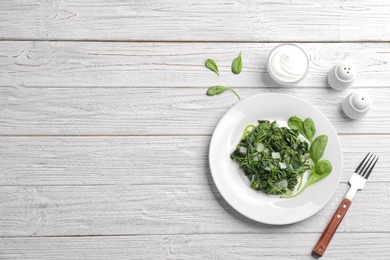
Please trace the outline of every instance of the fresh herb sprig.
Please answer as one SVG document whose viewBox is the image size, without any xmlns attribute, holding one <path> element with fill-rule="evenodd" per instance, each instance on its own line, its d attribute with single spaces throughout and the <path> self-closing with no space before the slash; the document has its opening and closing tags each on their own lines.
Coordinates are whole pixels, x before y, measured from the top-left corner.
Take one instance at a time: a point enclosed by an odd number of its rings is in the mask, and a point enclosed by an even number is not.
<svg viewBox="0 0 390 260">
<path fill-rule="evenodd" d="M 303 120 L 296 116 L 292 116 L 294 117 L 289 118 L 288 122 L 288 126 L 292 129 L 294 129 L 298 130 L 300 134 L 301 134 L 309 140 L 310 142 L 311 143 L 316 131 L 315 125 L 312 119 L 310 118 L 306 118 L 303 122 Z"/>
<path fill-rule="evenodd" d="M 210 96 L 212 96 L 220 94 L 228 90 L 232 91 L 240 100 L 240 96 L 231 88 L 222 86 L 212 86 L 207 90 L 206 94 Z M 234 74 L 239 74 L 242 70 L 242 53 L 241 51 L 238 57 L 237 57 L 232 61 L 231 70 Z M 205 63 L 205 66 L 210 70 L 214 72 L 219 76 L 219 71 L 218 67 L 216 63 L 213 59 L 207 59 Z"/>
<path fill-rule="evenodd" d="M 239 56 L 235 58 L 232 62 L 231 69 L 232 73 L 236 74 L 240 74 L 242 70 L 242 55 L 241 57 L 242 52 L 240 52 Z"/>
<path fill-rule="evenodd" d="M 238 98 L 239 100 L 240 98 L 240 96 L 231 88 L 223 86 L 213 86 L 209 88 L 206 93 L 208 96 L 212 96 L 220 94 L 226 91 L 227 90 L 228 90 L 234 93 Z"/>
<path fill-rule="evenodd" d="M 209 69 L 214 72 L 219 76 L 218 66 L 217 65 L 215 61 L 211 59 L 207 59 L 205 63 L 205 66 Z"/>
</svg>

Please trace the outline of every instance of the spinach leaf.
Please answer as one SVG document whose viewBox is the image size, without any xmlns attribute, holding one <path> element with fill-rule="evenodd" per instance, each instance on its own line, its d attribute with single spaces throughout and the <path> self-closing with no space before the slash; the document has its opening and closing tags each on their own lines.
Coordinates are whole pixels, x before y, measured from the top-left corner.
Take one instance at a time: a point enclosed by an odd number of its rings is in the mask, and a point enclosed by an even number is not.
<svg viewBox="0 0 390 260">
<path fill-rule="evenodd" d="M 315 165 L 311 171 L 308 177 L 308 179 L 305 185 L 302 190 L 295 194 L 290 196 L 281 196 L 281 198 L 291 198 L 296 196 L 303 192 L 307 187 L 316 182 L 328 176 L 332 171 L 332 164 L 327 160 L 319 160 Z"/>
<path fill-rule="evenodd" d="M 291 129 L 295 129 L 299 131 L 299 133 L 303 135 L 306 139 L 308 139 L 310 143 L 311 143 L 316 131 L 315 125 L 312 119 L 310 118 L 306 118 L 303 122 L 299 117 L 295 116 L 291 117 L 290 117 L 288 121 L 288 124 Z"/>
<path fill-rule="evenodd" d="M 306 118 L 303 123 L 303 128 L 305 137 L 306 137 L 311 143 L 316 131 L 315 125 L 312 119 L 310 118 Z"/>
<path fill-rule="evenodd" d="M 232 88 L 221 86 L 213 86 L 209 88 L 206 93 L 208 96 L 212 96 L 220 94 L 226 91 L 227 90 L 232 91 L 238 98 L 239 100 L 240 98 L 240 97 Z"/>
<path fill-rule="evenodd" d="M 241 51 L 238 57 L 237 57 L 232 61 L 231 70 L 234 74 L 239 74 L 242 70 L 242 59 L 241 55 L 242 53 Z"/>
<path fill-rule="evenodd" d="M 219 76 L 218 67 L 215 61 L 211 59 L 207 59 L 205 63 L 205 66 L 209 69 L 214 72 Z"/>
<path fill-rule="evenodd" d="M 298 117 L 297 116 L 293 116 L 289 118 L 288 122 L 288 126 L 292 129 L 298 130 L 302 135 L 304 134 L 304 130 L 303 126 L 304 122 Z"/>
<path fill-rule="evenodd" d="M 332 169 L 332 165 L 329 160 L 321 160 L 317 162 L 310 173 L 310 174 L 306 183 L 304 189 L 308 186 L 326 177 L 331 173 Z"/>
<path fill-rule="evenodd" d="M 316 162 L 319 161 L 323 155 L 324 152 L 328 141 L 328 137 L 325 135 L 321 135 L 314 139 L 314 140 L 311 145 L 309 150 L 310 156 L 314 163 L 318 163 Z"/>
</svg>

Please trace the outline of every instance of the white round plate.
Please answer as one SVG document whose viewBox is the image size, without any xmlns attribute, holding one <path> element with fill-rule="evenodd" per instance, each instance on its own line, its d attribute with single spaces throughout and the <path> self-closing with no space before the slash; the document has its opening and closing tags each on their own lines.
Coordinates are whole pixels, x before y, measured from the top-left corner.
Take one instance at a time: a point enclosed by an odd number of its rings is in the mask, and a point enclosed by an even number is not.
<svg viewBox="0 0 390 260">
<path fill-rule="evenodd" d="M 278 225 L 289 224 L 301 221 L 313 215 L 322 209 L 332 197 L 338 186 L 342 171 L 342 151 L 337 134 L 328 119 L 317 109 L 301 99 L 286 94 L 261 94 L 243 100 L 230 109 L 222 118 L 215 129 L 211 141 L 209 151 L 209 160 L 212 176 L 219 191 L 226 201 L 236 210 L 250 219 L 264 223 Z M 296 197 L 285 199 L 275 195 L 267 195 L 259 191 L 252 190 L 249 186 L 249 181 L 237 164 L 229 156 L 240 141 L 245 127 L 256 122 L 261 119 L 278 121 L 279 126 L 287 126 L 288 119 L 294 115 L 304 119 L 308 117 L 312 118 L 317 129 L 316 136 L 323 134 L 328 135 L 328 143 L 323 158 L 332 162 L 333 170 L 329 176 L 313 184 Z"/>
</svg>

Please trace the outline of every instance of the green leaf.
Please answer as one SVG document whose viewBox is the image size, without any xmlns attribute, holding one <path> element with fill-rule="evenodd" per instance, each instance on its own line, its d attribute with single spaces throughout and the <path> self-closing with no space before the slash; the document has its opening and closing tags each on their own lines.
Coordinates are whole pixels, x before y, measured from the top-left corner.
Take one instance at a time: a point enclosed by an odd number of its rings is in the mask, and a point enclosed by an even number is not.
<svg viewBox="0 0 390 260">
<path fill-rule="evenodd" d="M 206 93 L 207 95 L 211 96 L 223 93 L 224 91 L 228 90 L 228 87 L 220 86 L 213 86 L 209 88 Z"/>
<path fill-rule="evenodd" d="M 328 137 L 325 135 L 320 135 L 315 139 L 311 145 L 309 150 L 310 156 L 314 163 L 318 163 L 316 162 L 319 161 L 323 155 L 324 152 L 328 141 Z"/>
<path fill-rule="evenodd" d="M 238 57 L 237 57 L 232 61 L 231 70 L 234 74 L 239 74 L 242 70 L 242 59 L 241 55 L 242 53 L 241 51 Z"/>
<path fill-rule="evenodd" d="M 240 98 L 240 96 L 231 88 L 223 86 L 213 86 L 209 88 L 206 93 L 208 96 L 212 96 L 220 94 L 226 91 L 227 90 L 232 91 L 238 98 L 239 100 Z"/>
<path fill-rule="evenodd" d="M 205 66 L 209 69 L 214 72 L 219 76 L 218 69 L 218 67 L 215 61 L 211 59 L 207 59 L 205 63 Z"/>
<path fill-rule="evenodd" d="M 309 186 L 316 182 L 321 180 L 329 175 L 332 171 L 332 164 L 327 160 L 321 160 L 317 162 L 310 173 L 308 177 L 308 179 L 302 191 Z"/>
<path fill-rule="evenodd" d="M 316 181 L 320 180 L 324 178 L 330 174 L 332 170 L 332 165 L 329 160 L 320 160 L 315 164 L 314 169 L 315 173 L 319 176 L 317 180 Z"/>
<path fill-rule="evenodd" d="M 295 116 L 293 116 L 288 120 L 288 124 L 291 129 L 295 129 L 299 131 L 299 133 L 303 135 L 304 137 L 310 141 L 310 143 L 311 143 L 316 131 L 315 125 L 312 119 L 310 118 L 306 118 L 303 122 L 299 117 Z"/>
<path fill-rule="evenodd" d="M 288 122 L 288 126 L 292 129 L 298 130 L 299 132 L 299 133 L 303 134 L 304 132 L 303 124 L 304 122 L 300 118 L 296 116 L 293 116 L 289 118 Z"/>
<path fill-rule="evenodd" d="M 303 128 L 305 137 L 306 137 L 311 143 L 316 131 L 315 125 L 312 119 L 310 118 L 306 118 L 303 123 Z"/>
</svg>

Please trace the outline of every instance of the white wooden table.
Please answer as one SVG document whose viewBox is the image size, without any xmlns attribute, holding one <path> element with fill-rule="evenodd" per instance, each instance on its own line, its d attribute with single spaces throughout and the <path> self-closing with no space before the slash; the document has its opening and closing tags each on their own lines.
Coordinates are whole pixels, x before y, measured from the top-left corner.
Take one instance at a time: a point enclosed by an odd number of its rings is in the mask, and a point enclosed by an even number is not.
<svg viewBox="0 0 390 260">
<path fill-rule="evenodd" d="M 365 189 L 358 194 L 323 259 L 390 259 L 390 98 L 390 2 L 385 0 L 369 1 L 287 1 L 221 0 L 113 1 L 91 0 L 82 1 L 2 0 L 0 7 L 0 259 L 312 259 L 310 252 L 347 190 L 347 181 L 353 169 L 369 150 L 380 156 L 380 161 Z M 244 98 L 259 93 L 290 93 L 315 105 L 328 117 L 338 132 L 343 147 L 344 169 L 341 182 L 335 195 L 326 207 L 313 217 L 300 223 L 284 226 L 270 226 L 254 222 L 240 215 L 224 201 L 213 183 L 208 166 L 208 147 L 212 131 L 223 114 L 238 101 L 230 92 L 213 98 L 205 95 L 206 88 L 216 84 L 233 86 Z M 269 51 L 280 42 L 294 42 L 303 47 L 310 56 L 310 74 L 299 86 L 280 88 L 267 75 L 265 64 Z M 342 93 L 331 89 L 326 84 L 327 73 L 332 66 L 343 59 L 348 59 L 357 65 L 358 77 L 354 88 Z M 367 117 L 358 121 L 348 120 L 339 106 L 348 92 L 359 89 L 367 91 L 375 102 Z M 239 76 L 230 73 L 230 62 L 242 50 L 244 67 Z M 220 66 L 220 77 L 203 67 L 206 58 L 214 58 Z"/>
</svg>

